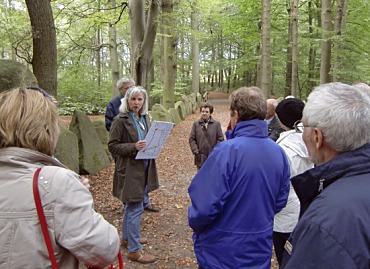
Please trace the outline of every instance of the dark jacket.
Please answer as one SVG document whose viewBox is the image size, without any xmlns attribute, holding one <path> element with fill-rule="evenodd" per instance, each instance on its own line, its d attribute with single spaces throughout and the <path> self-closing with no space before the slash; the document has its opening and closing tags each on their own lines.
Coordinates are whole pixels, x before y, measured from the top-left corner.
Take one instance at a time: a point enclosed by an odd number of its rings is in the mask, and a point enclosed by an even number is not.
<svg viewBox="0 0 370 269">
<path fill-rule="evenodd" d="M 218 144 L 213 150 L 207 160 L 192 181 L 188 189 L 192 204 L 188 210 L 189 225 L 194 230 L 194 249 L 199 265 L 205 269 L 250 268 L 269 269 L 272 255 L 272 239 L 274 215 L 286 206 L 290 185 L 289 163 L 282 148 L 267 137 L 267 123 L 261 120 L 250 120 L 237 123 L 231 134 L 231 139 Z"/>
<path fill-rule="evenodd" d="M 191 132 L 189 138 L 189 142 L 191 150 L 194 155 L 194 163 L 199 167 L 201 167 L 208 157 L 211 151 L 216 145 L 219 142 L 223 141 L 224 137 L 222 131 L 220 122 L 215 120 L 211 116 L 206 129 L 205 124 L 202 119 L 194 121 Z"/>
<path fill-rule="evenodd" d="M 268 125 L 268 135 L 273 141 L 277 141 L 280 135 L 280 133 L 284 131 L 280 125 L 278 117 L 275 114 L 273 118 L 271 121 Z"/>
<path fill-rule="evenodd" d="M 122 95 L 118 95 L 110 100 L 106 108 L 105 119 L 105 126 L 107 131 L 109 132 L 114 119 L 119 113 L 119 108 L 121 104 L 121 100 L 123 97 Z"/>
<path fill-rule="evenodd" d="M 129 202 L 136 202 L 143 201 L 145 185 L 147 184 L 148 188 L 148 192 L 158 189 L 159 185 L 157 171 L 155 161 L 154 159 L 149 160 L 148 175 L 148 182 L 146 182 L 144 160 L 135 160 L 138 151 L 136 149 L 135 144 L 138 140 L 138 135 L 136 127 L 132 119 L 128 113 L 120 113 L 115 119 L 111 127 L 108 146 L 111 153 L 115 158 L 115 170 L 113 180 L 113 195 L 124 203 Z M 145 117 L 147 127 L 150 128 L 150 121 L 147 114 Z"/>
<path fill-rule="evenodd" d="M 283 268 L 290 269 L 296 268 L 305 269 L 321 268 L 326 269 L 360 269 L 370 268 L 370 147 L 370 143 L 358 149 L 343 153 L 327 162 L 291 179 L 292 183 L 301 203 L 301 218 L 292 234 L 286 249 L 291 249 L 291 251 L 286 251 L 283 260 Z"/>
</svg>

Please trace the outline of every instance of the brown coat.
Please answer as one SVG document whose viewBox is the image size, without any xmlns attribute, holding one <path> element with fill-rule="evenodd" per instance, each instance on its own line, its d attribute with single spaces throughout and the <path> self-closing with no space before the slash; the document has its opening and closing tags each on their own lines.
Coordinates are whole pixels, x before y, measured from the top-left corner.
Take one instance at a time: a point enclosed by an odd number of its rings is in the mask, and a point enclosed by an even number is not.
<svg viewBox="0 0 370 269">
<path fill-rule="evenodd" d="M 194 162 L 197 167 L 201 167 L 208 157 L 211 151 L 216 145 L 219 142 L 223 141 L 224 137 L 222 131 L 220 122 L 215 120 L 211 116 L 206 129 L 204 123 L 201 119 L 194 122 L 192 128 L 189 138 L 189 142 L 191 150 L 194 155 Z"/>
<path fill-rule="evenodd" d="M 109 149 L 115 160 L 115 170 L 113 178 L 113 195 L 124 203 L 129 202 L 136 202 L 143 201 L 145 185 L 148 184 L 148 192 L 158 189 L 159 185 L 157 171 L 155 161 L 154 159 L 149 160 L 148 177 L 148 182 L 146 183 L 144 160 L 135 160 L 138 151 L 136 149 L 135 144 L 138 140 L 138 133 L 135 125 L 128 113 L 120 113 L 115 119 L 110 130 L 110 136 L 108 145 Z M 148 129 L 150 126 L 150 121 L 147 114 L 145 118 Z"/>
</svg>

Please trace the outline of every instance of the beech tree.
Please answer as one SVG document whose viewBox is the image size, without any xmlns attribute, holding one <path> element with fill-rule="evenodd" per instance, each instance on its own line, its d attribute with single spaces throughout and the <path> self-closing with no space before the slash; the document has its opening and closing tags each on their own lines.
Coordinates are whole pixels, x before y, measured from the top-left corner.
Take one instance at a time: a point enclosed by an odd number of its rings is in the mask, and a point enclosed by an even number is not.
<svg viewBox="0 0 370 269">
<path fill-rule="evenodd" d="M 56 34 L 53 15 L 49 0 L 40 0 L 36 1 L 32 0 L 25 0 L 30 18 L 32 29 L 33 51 L 32 62 L 33 72 L 37 79 L 39 86 L 54 96 L 57 97 L 57 57 Z"/>
</svg>

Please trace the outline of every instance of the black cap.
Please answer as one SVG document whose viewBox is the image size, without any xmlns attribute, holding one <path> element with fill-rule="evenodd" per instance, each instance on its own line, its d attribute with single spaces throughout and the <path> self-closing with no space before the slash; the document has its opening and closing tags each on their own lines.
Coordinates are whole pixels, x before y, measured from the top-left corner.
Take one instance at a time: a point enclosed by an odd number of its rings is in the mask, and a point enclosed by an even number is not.
<svg viewBox="0 0 370 269">
<path fill-rule="evenodd" d="M 282 124 L 291 129 L 294 129 L 294 123 L 302 118 L 302 113 L 304 108 L 304 104 L 300 99 L 296 98 L 290 98 L 282 100 L 277 106 L 276 109 L 276 115 L 277 113 L 279 119 Z"/>
</svg>

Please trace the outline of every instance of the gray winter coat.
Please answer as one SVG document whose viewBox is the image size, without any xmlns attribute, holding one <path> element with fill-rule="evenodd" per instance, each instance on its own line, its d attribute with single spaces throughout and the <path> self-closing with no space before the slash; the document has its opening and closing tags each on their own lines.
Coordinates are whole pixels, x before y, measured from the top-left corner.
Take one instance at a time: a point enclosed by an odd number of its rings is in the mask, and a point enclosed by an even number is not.
<svg viewBox="0 0 370 269">
<path fill-rule="evenodd" d="M 138 202 L 144 200 L 144 193 L 145 185 L 148 185 L 148 192 L 152 191 L 159 188 L 159 184 L 155 160 L 153 159 L 149 160 L 148 177 L 146 183 L 144 160 L 135 160 L 138 151 L 136 150 L 135 143 L 139 140 L 137 130 L 134 122 L 128 113 L 120 113 L 114 120 L 110 130 L 110 136 L 108 146 L 111 153 L 115 159 L 115 170 L 113 180 L 113 195 L 124 203 L 129 202 Z M 150 121 L 148 115 L 146 115 L 145 119 L 147 127 L 150 128 Z"/>
<path fill-rule="evenodd" d="M 0 149 L 0 244 L 1 248 L 0 257 L 0 268 L 31 268 L 52 268 L 44 241 L 34 202 L 32 187 L 33 175 L 37 168 L 42 167 L 39 179 L 39 188 L 41 200 L 47 221 L 49 232 L 59 269 L 68 269 L 79 268 L 79 262 L 100 267 L 106 266 L 116 259 L 119 248 L 119 237 L 116 228 L 108 223 L 102 216 L 94 211 L 92 197 L 88 189 L 80 183 L 78 175 L 67 169 L 57 161 L 46 155 L 29 149 L 11 147 Z"/>
</svg>

